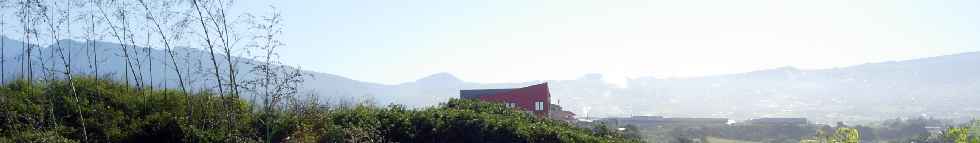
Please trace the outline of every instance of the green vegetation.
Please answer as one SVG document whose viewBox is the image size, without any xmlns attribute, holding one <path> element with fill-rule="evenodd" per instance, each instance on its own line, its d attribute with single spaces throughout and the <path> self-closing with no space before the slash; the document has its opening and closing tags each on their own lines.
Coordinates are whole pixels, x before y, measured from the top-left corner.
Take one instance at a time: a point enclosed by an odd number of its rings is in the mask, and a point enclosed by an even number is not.
<svg viewBox="0 0 980 143">
<path fill-rule="evenodd" d="M 957 143 L 968 143 L 970 139 L 969 138 L 968 129 L 966 128 L 961 128 L 953 127 L 951 128 L 947 128 L 947 129 L 943 134 L 943 139 L 948 142 Z"/>
<path fill-rule="evenodd" d="M 809 139 L 805 139 L 800 141 L 802 143 L 857 143 L 861 142 L 860 138 L 860 134 L 856 128 L 839 127 L 833 134 L 825 134 L 822 132 L 818 133 L 818 135 Z"/>
<path fill-rule="evenodd" d="M 629 140 L 619 133 L 607 131 L 596 131 L 553 120 L 538 118 L 528 113 L 517 111 L 502 105 L 468 100 L 452 100 L 435 107 L 420 109 L 408 109 L 399 105 L 380 107 L 365 105 L 344 106 L 340 105 L 327 106 L 306 100 L 293 99 L 281 107 L 268 110 L 253 107 L 251 103 L 233 96 L 218 96 L 208 93 L 200 93 L 188 96 L 177 90 L 146 90 L 111 81 L 77 78 L 74 82 L 78 95 L 76 99 L 71 93 L 67 81 L 51 81 L 43 83 L 32 83 L 22 80 L 0 86 L 0 142 L 638 142 L 638 139 Z"/>
<path fill-rule="evenodd" d="M 970 123 L 963 127 L 950 127 L 943 131 L 941 135 L 943 142 L 958 143 L 980 143 L 980 136 L 976 135 L 978 133 L 972 132 L 977 130 L 977 124 L 980 124 L 980 121 L 974 121 Z"/>
</svg>

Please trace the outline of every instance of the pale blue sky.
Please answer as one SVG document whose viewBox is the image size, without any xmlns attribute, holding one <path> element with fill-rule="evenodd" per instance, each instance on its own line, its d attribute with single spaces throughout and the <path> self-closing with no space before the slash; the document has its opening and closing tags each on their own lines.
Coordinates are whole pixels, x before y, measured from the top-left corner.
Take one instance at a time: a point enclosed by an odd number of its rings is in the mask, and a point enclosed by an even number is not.
<svg viewBox="0 0 980 143">
<path fill-rule="evenodd" d="M 286 62 L 311 70 L 340 75 L 358 80 L 390 84 L 408 82 L 434 73 L 449 72 L 464 80 L 478 82 L 504 82 L 555 79 L 572 79 L 587 73 L 602 73 L 614 83 L 626 77 L 686 77 L 734 73 L 787 66 L 809 69 L 833 68 L 872 62 L 910 59 L 976 51 L 980 51 L 980 1 L 972 0 L 698 0 L 493 0 L 486 1 L 469 0 L 280 0 L 272 3 L 282 10 L 286 20 L 284 39 L 288 47 L 282 53 Z M 254 10 L 263 10 L 267 0 L 242 0 L 238 2 Z"/>
</svg>

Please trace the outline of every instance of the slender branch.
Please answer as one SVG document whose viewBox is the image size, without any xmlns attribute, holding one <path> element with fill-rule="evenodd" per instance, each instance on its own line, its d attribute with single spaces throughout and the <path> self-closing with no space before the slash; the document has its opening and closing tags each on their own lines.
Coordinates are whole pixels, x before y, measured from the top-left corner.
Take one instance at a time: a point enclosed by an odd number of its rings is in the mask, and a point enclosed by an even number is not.
<svg viewBox="0 0 980 143">
<path fill-rule="evenodd" d="M 201 7 L 199 3 L 197 2 L 200 0 L 192 0 L 192 3 L 196 10 L 197 14 L 199 18 L 199 21 L 204 32 L 205 38 L 204 38 L 208 46 L 209 52 L 210 52 L 210 56 L 214 69 L 214 73 L 218 87 L 219 91 L 219 96 L 223 96 L 224 92 L 223 87 L 222 89 L 222 84 L 219 71 L 219 67 L 216 60 L 214 50 L 214 45 L 213 45 L 210 37 L 210 33 L 206 24 L 205 25 L 205 20 L 203 15 L 201 11 Z"/>
<path fill-rule="evenodd" d="M 65 53 L 65 49 L 61 43 L 61 38 L 59 35 L 57 26 L 55 26 L 56 23 L 52 17 L 46 13 L 42 11 L 41 16 L 47 20 L 48 26 L 50 31 L 50 35 L 53 40 L 55 40 L 55 44 L 64 69 L 63 73 L 65 77 L 68 81 L 71 91 L 73 99 L 78 106 L 82 103 L 79 100 L 77 89 L 74 82 L 72 75 L 71 64 L 70 60 Z M 80 124 L 82 127 L 83 139 L 84 143 L 88 141 L 87 127 L 85 124 L 85 117 L 80 107 L 75 109 L 78 114 L 80 119 Z M 67 12 L 69 19 L 71 14 L 70 11 L 70 1 Z M 70 18 L 67 24 L 70 30 Z M 70 31 L 67 31 L 70 36 Z M 40 3 L 37 4 L 40 5 Z"/>
<path fill-rule="evenodd" d="M 161 36 L 161 40 L 167 53 L 170 57 L 172 65 L 173 66 L 178 78 L 178 84 L 185 95 L 189 95 L 188 94 L 187 90 L 184 84 L 184 80 L 176 60 L 174 52 L 172 49 L 170 42 L 166 34 L 164 34 L 163 30 L 160 25 L 156 18 L 150 10 L 144 0 L 138 0 L 138 1 L 146 11 L 147 17 L 153 24 L 155 26 L 157 33 Z"/>
</svg>

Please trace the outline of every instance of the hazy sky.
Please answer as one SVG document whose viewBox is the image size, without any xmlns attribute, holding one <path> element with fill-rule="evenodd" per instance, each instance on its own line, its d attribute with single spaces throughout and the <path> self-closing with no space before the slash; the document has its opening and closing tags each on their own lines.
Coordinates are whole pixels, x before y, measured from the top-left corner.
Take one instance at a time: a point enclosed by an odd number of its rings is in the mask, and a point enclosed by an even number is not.
<svg viewBox="0 0 980 143">
<path fill-rule="evenodd" d="M 980 51 L 980 1 L 972 0 L 684 0 L 362 0 L 280 0 L 275 3 L 286 17 L 285 41 L 289 47 L 283 52 L 286 62 L 311 70 L 340 75 L 358 80 L 390 84 L 407 82 L 439 72 L 449 72 L 467 81 L 484 82 L 501 82 L 555 79 L 573 79 L 588 73 L 601 73 L 615 82 L 626 77 L 686 77 L 734 73 L 789 66 L 807 69 L 833 68 L 872 62 L 910 59 L 976 51 Z M 241 0 L 248 6 L 261 11 L 267 0 Z"/>
</svg>

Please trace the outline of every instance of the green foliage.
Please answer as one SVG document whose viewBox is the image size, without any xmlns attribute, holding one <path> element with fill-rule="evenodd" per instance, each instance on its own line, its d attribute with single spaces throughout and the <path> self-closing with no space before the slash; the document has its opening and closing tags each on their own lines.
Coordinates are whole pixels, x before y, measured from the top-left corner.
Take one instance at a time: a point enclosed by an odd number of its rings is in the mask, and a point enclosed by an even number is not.
<svg viewBox="0 0 980 143">
<path fill-rule="evenodd" d="M 965 127 L 952 127 L 948 128 L 942 133 L 942 137 L 945 142 L 960 143 L 980 143 L 980 136 L 975 135 L 974 129 L 977 125 L 976 121 L 972 121 L 974 122 L 970 123 Z"/>
<path fill-rule="evenodd" d="M 959 143 L 968 143 L 969 141 L 969 132 L 968 128 L 964 128 L 952 127 L 951 128 L 947 128 L 943 133 L 943 138 L 946 142 Z"/>
<path fill-rule="evenodd" d="M 854 128 L 838 128 L 836 132 L 833 137 L 833 142 L 848 143 L 858 143 L 860 142 L 860 138 L 858 130 Z"/>
<path fill-rule="evenodd" d="M 249 103 L 234 96 L 216 96 L 210 93 L 200 93 L 188 95 L 172 90 L 145 90 L 114 82 L 81 77 L 74 80 L 79 96 L 77 100 L 73 97 L 65 80 L 30 84 L 25 81 L 15 81 L 0 87 L 0 142 L 637 142 L 638 139 L 627 139 L 615 132 L 596 132 L 566 123 L 542 118 L 498 104 L 467 100 L 454 99 L 435 107 L 419 109 L 408 109 L 400 105 L 381 107 L 363 105 L 348 107 L 333 108 L 316 104 L 291 103 L 281 110 L 267 111 L 253 110 Z M 87 136 L 83 136 L 83 131 L 87 131 Z"/>
<path fill-rule="evenodd" d="M 854 128 L 844 127 L 838 127 L 833 134 L 826 134 L 821 131 L 815 136 L 811 138 L 801 140 L 800 143 L 858 143 L 861 141 L 860 136 L 858 129 Z"/>
<path fill-rule="evenodd" d="M 977 136 L 974 131 L 978 121 L 972 121 L 972 122 L 964 124 L 960 126 L 952 126 L 948 127 L 938 134 L 924 135 L 917 138 L 911 139 L 905 142 L 931 142 L 954 143 L 980 143 L 980 136 Z"/>
<path fill-rule="evenodd" d="M 47 83 L 30 85 L 25 81 L 17 81 L 0 88 L 0 106 L 0 114 L 4 115 L 0 122 L 0 136 L 23 140 L 39 141 L 47 139 L 30 137 L 37 134 L 48 138 L 62 138 L 75 141 L 83 141 L 83 130 L 87 131 L 89 142 L 123 142 L 168 141 L 172 142 L 189 141 L 213 142 L 228 141 L 254 134 L 245 129 L 250 122 L 250 107 L 233 97 L 216 97 L 205 94 L 188 96 L 176 91 L 168 90 L 147 91 L 108 81 L 101 81 L 85 78 L 78 78 L 75 82 L 79 96 L 77 101 L 72 97 L 68 83 L 64 81 L 51 81 Z M 233 120 L 226 120 L 234 116 Z M 82 121 L 81 114 L 85 117 Z"/>
<path fill-rule="evenodd" d="M 335 126 L 339 126 L 344 130 L 343 135 L 345 139 L 369 139 L 373 137 L 381 137 L 368 141 L 387 142 L 627 142 L 618 136 L 607 136 L 601 133 L 595 135 L 590 131 L 562 122 L 539 118 L 527 113 L 508 108 L 502 105 L 477 101 L 453 99 L 437 107 L 415 110 L 407 110 L 398 105 L 391 105 L 386 108 L 379 108 L 367 106 L 361 106 L 331 110 L 327 117 Z"/>
</svg>

